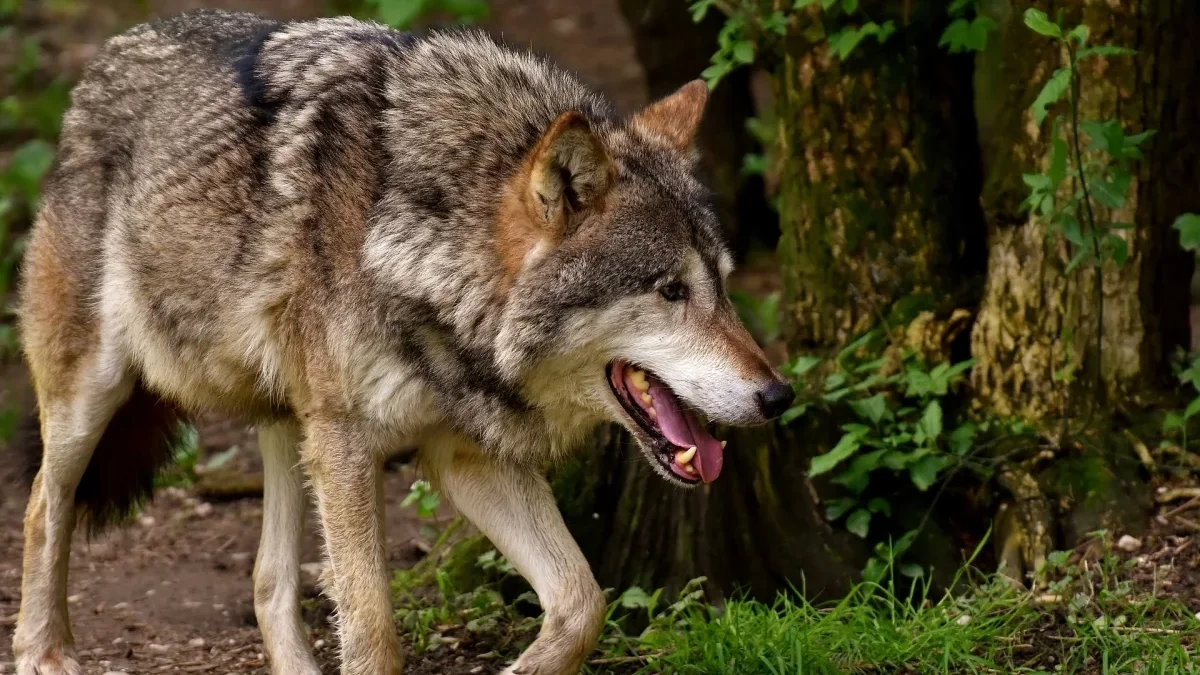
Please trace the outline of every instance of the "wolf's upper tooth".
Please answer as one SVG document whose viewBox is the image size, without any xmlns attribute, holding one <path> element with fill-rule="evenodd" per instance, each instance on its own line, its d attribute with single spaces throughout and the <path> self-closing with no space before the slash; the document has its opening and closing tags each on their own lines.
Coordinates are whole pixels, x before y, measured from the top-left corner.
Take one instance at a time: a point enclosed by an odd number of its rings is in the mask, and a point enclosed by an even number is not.
<svg viewBox="0 0 1200 675">
<path fill-rule="evenodd" d="M 635 369 L 630 370 L 629 378 L 636 388 L 644 392 L 649 390 L 649 384 L 647 380 L 646 375 L 643 371 Z"/>
<path fill-rule="evenodd" d="M 726 446 L 727 442 L 726 440 L 722 440 L 721 443 L 721 447 L 723 450 Z"/>
<path fill-rule="evenodd" d="M 675 461 L 682 466 L 688 465 L 696 454 L 697 449 L 694 445 L 686 450 L 677 451 L 674 456 Z"/>
<path fill-rule="evenodd" d="M 691 475 L 696 475 L 696 470 L 692 464 L 688 464 L 683 466 L 684 470 Z"/>
<path fill-rule="evenodd" d="M 641 397 L 642 401 L 647 405 L 651 405 L 654 399 L 647 393 L 643 393 Z"/>
</svg>

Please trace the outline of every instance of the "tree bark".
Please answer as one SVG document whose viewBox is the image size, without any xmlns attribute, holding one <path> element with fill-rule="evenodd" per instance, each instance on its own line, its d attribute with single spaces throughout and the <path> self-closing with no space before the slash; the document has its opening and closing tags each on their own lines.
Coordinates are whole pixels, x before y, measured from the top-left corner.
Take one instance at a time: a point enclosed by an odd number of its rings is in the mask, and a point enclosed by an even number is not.
<svg viewBox="0 0 1200 675">
<path fill-rule="evenodd" d="M 1194 177 L 1200 165 L 1200 145 L 1188 137 L 1200 122 L 1200 102 L 1194 97 L 1200 49 L 1187 27 L 1200 25 L 1200 6 L 1190 0 L 1087 2 L 1083 0 L 983 2 L 1001 27 L 978 63 L 978 102 L 986 180 L 981 199 L 988 223 L 988 281 L 971 341 L 976 363 L 972 377 L 977 407 L 999 417 L 1016 416 L 1029 421 L 1093 415 L 1093 407 L 1128 407 L 1151 385 L 1161 384 L 1170 352 L 1189 342 L 1188 287 L 1193 261 L 1179 246 L 1170 224 L 1179 213 L 1200 209 L 1200 186 Z M 1079 66 L 1083 78 L 1080 120 L 1120 119 L 1128 135 L 1155 128 L 1159 132 L 1145 147 L 1146 159 L 1138 165 L 1127 206 L 1111 212 L 1094 204 L 1097 220 L 1133 223 L 1134 229 L 1118 232 L 1128 244 L 1129 257 L 1122 269 L 1108 261 L 1097 275 L 1087 264 L 1066 275 L 1071 253 L 1059 234 L 1048 236 L 1045 226 L 1019 208 L 1028 192 L 1021 175 L 1047 169 L 1050 120 L 1039 127 L 1028 110 L 1046 80 L 1066 57 L 1053 41 L 1023 26 L 1023 12 L 1031 6 L 1055 16 L 1062 10 L 1070 25 L 1081 20 L 1090 28 L 1090 44 L 1114 44 L 1139 49 L 1135 57 L 1089 58 Z M 1064 102 L 1051 114 L 1067 110 Z M 1073 369 L 1075 378 L 1061 376 Z"/>
<path fill-rule="evenodd" d="M 814 45 L 797 36 L 789 44 L 775 78 L 780 127 L 781 219 L 780 256 L 783 264 L 790 345 L 795 349 L 822 349 L 844 343 L 896 310 L 910 318 L 915 309 L 946 309 L 970 304 L 975 287 L 970 283 L 984 261 L 982 217 L 976 199 L 980 178 L 970 95 L 970 57 L 949 56 L 937 44 L 946 17 L 939 3 L 920 3 L 912 15 L 906 2 L 875 2 L 867 11 L 876 21 L 895 20 L 898 32 L 881 45 L 868 38 L 844 61 L 835 59 L 823 43 Z"/>
</svg>

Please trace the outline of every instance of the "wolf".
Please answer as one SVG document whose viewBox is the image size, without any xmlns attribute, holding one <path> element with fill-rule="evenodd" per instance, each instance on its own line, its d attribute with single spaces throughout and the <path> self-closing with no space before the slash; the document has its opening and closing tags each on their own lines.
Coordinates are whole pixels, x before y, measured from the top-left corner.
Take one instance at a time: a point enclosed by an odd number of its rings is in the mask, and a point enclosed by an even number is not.
<svg viewBox="0 0 1200 675">
<path fill-rule="evenodd" d="M 148 496 L 155 472 L 171 461 L 172 439 L 188 416 L 211 410 L 238 416 L 257 426 L 264 466 L 264 521 L 254 569 L 254 608 L 274 675 L 318 675 L 298 606 L 299 557 L 308 486 L 315 499 L 329 565 L 322 586 L 335 604 L 342 674 L 399 675 L 404 663 L 392 617 L 382 540 L 381 461 L 393 449 L 416 446 L 423 470 L 459 512 L 488 537 L 535 589 L 546 615 L 539 634 L 506 674 L 557 675 L 577 672 L 601 631 L 606 601 L 556 507 L 542 470 L 570 453 L 599 423 L 616 422 L 629 430 L 649 464 L 670 484 L 687 487 L 714 481 L 721 472 L 724 448 L 704 422 L 760 424 L 787 408 L 794 394 L 738 320 L 726 292 L 732 261 L 698 170 L 694 139 L 708 92 L 699 80 L 627 117 L 549 61 L 467 30 L 411 35 L 349 17 L 282 23 L 241 12 L 203 11 L 141 25 L 107 41 L 76 87 L 24 261 L 19 311 L 25 353 L 35 386 L 40 460 L 25 519 L 22 596 L 14 643 L 18 675 L 80 675 L 66 604 L 69 545 L 77 521 L 95 529 L 118 518 Z"/>
</svg>

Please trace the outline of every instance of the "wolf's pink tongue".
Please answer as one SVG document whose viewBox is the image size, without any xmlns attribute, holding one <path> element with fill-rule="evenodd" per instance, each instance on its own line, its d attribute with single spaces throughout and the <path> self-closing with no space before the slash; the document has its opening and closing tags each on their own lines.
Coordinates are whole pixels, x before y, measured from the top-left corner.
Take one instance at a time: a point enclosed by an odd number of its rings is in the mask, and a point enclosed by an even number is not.
<svg viewBox="0 0 1200 675">
<path fill-rule="evenodd" d="M 704 482 L 709 483 L 715 480 L 720 474 L 723 464 L 723 449 L 720 442 L 708 433 L 699 423 L 695 416 L 681 408 L 680 402 L 670 390 L 655 378 L 647 376 L 659 427 L 665 437 L 674 445 L 681 449 L 686 449 L 692 446 L 697 448 L 696 456 L 692 461 Z"/>
</svg>

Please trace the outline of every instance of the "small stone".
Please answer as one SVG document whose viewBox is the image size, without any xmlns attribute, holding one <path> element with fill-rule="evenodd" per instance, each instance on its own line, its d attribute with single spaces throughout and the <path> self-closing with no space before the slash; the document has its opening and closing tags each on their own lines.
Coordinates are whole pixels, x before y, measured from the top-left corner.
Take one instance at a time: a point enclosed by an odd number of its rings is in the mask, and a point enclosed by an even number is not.
<svg viewBox="0 0 1200 675">
<path fill-rule="evenodd" d="M 127 602 L 121 602 L 114 604 L 112 608 L 115 610 L 121 610 L 128 609 L 131 605 Z"/>
<path fill-rule="evenodd" d="M 150 589 L 145 592 L 146 597 L 151 597 L 155 595 L 156 594 L 156 590 L 154 589 Z"/>
<path fill-rule="evenodd" d="M 107 671 L 103 674 L 106 675 L 128 675 L 123 671 Z"/>
<path fill-rule="evenodd" d="M 203 638 L 194 638 L 188 642 L 188 646 L 195 648 L 202 648 L 207 644 Z"/>
<path fill-rule="evenodd" d="M 125 641 L 123 637 L 117 636 L 119 637 L 114 638 L 112 642 L 113 645 L 117 645 L 121 644 Z"/>
<path fill-rule="evenodd" d="M 183 602 L 183 606 L 188 609 L 195 609 L 201 607 L 202 603 L 196 601 L 190 600 L 186 600 Z"/>
<path fill-rule="evenodd" d="M 214 508 L 209 502 L 201 502 L 195 506 L 193 511 L 194 515 L 200 518 L 204 518 L 212 515 Z"/>
<path fill-rule="evenodd" d="M 319 639 L 314 642 L 314 649 L 320 650 L 324 648 L 326 644 L 325 640 Z"/>
<path fill-rule="evenodd" d="M 148 650 L 158 653 L 165 653 L 170 651 L 170 647 L 166 645 L 154 643 L 151 643 L 147 645 Z"/>
<path fill-rule="evenodd" d="M 143 527 L 149 528 L 154 526 L 156 522 L 153 516 L 142 516 L 138 518 L 138 523 Z"/>
<path fill-rule="evenodd" d="M 472 675 L 476 675 L 483 672 L 484 670 L 484 666 L 476 666 L 469 671 Z"/>
<path fill-rule="evenodd" d="M 1142 544 L 1141 540 L 1138 539 L 1129 535 L 1122 535 L 1117 542 L 1117 547 L 1126 552 L 1134 552 L 1141 548 Z"/>
<path fill-rule="evenodd" d="M 82 600 L 83 596 L 82 594 L 74 594 L 67 597 L 67 602 L 70 604 L 78 604 Z"/>
<path fill-rule="evenodd" d="M 310 562 L 308 563 L 302 563 L 300 566 L 301 571 L 315 579 L 319 579 L 324 569 L 324 564 L 317 562 Z"/>
<path fill-rule="evenodd" d="M 960 626 L 965 626 L 969 624 L 973 618 L 968 614 L 964 614 L 956 619 L 955 623 Z"/>
<path fill-rule="evenodd" d="M 236 562 L 244 562 L 250 560 L 252 556 L 252 554 L 248 552 L 236 552 L 231 554 L 231 559 Z"/>
</svg>

